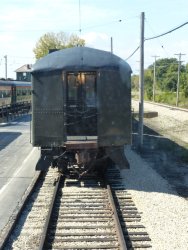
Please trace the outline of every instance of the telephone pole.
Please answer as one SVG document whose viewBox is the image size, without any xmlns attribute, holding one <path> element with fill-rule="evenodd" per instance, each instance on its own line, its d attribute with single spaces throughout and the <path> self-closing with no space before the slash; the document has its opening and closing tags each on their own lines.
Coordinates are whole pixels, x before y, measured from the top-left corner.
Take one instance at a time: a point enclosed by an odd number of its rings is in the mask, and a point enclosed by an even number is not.
<svg viewBox="0 0 188 250">
<path fill-rule="evenodd" d="M 5 79 L 7 79 L 7 55 L 4 56 L 5 60 Z"/>
<path fill-rule="evenodd" d="M 113 38 L 111 36 L 111 52 L 113 55 Z"/>
<path fill-rule="evenodd" d="M 143 123 L 144 105 L 144 25 L 145 13 L 141 11 L 140 31 L 140 68 L 139 85 L 139 128 L 138 132 L 139 138 L 139 147 L 141 150 L 143 143 Z"/>
<path fill-rule="evenodd" d="M 154 63 L 154 69 L 153 82 L 153 102 L 155 102 L 155 95 L 156 81 L 156 58 L 160 56 L 155 56 L 157 55 L 153 56 L 151 56 L 155 58 Z"/>
<path fill-rule="evenodd" d="M 184 54 L 180 53 L 178 54 L 174 54 L 177 55 L 179 59 L 178 62 L 178 76 L 177 85 L 176 100 L 176 106 L 178 106 L 179 102 L 179 93 L 180 79 L 180 74 L 181 64 L 182 60 L 181 62 L 181 56 L 186 55 Z"/>
</svg>

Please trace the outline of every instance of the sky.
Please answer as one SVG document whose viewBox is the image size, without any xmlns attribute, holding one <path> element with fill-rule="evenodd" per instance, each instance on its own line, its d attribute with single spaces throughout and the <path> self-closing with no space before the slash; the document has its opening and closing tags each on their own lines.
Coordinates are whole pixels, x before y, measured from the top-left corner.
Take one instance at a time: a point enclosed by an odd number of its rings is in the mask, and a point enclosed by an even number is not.
<svg viewBox="0 0 188 250">
<path fill-rule="evenodd" d="M 87 46 L 93 48 L 109 51 L 111 50 L 111 36 L 113 40 L 113 53 L 126 60 L 140 44 L 141 16 L 141 12 L 145 12 L 144 31 L 144 37 L 147 38 L 162 34 L 179 26 L 184 23 L 188 22 L 188 0 L 160 0 L 156 1 L 152 0 L 79 0 L 32 0 L 28 1 L 20 0 L 0 0 L 0 77 L 5 77 L 5 54 L 7 57 L 7 76 L 14 79 L 16 76 L 15 70 L 25 64 L 32 64 L 36 62 L 33 50 L 41 36 L 48 32 L 53 32 L 57 33 L 62 31 L 68 34 L 76 34 L 85 40 Z M 146 68 L 154 62 L 154 56 L 158 56 L 157 59 L 174 57 L 178 58 L 176 54 L 183 53 L 182 60 L 183 64 L 188 63 L 188 24 L 181 28 L 162 37 L 144 42 L 144 67 Z M 132 57 L 127 60 L 131 67 L 134 74 L 139 74 L 139 65 L 140 55 L 139 50 Z"/>
</svg>

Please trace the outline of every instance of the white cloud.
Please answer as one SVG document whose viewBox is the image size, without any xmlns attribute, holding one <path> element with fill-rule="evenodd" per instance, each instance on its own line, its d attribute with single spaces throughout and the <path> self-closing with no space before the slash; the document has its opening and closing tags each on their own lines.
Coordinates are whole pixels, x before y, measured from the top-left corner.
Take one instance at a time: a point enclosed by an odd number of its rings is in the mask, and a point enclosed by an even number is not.
<svg viewBox="0 0 188 250">
<path fill-rule="evenodd" d="M 93 46 L 97 41 L 97 43 L 100 42 L 107 42 L 105 41 L 109 40 L 109 36 L 108 35 L 104 33 L 93 32 L 90 32 L 86 33 L 83 35 L 80 36 L 84 39 L 85 39 L 86 43 Z"/>
<path fill-rule="evenodd" d="M 114 1 L 110 0 L 98 0 L 92 1 L 84 0 L 80 0 L 81 6 L 80 19 L 79 16 L 79 0 L 34 0 L 30 1 L 16 0 L 8 0 L 6 1 L 1 1 L 1 10 L 0 21 L 1 25 L 0 32 L 0 42 L 2 61 L 3 62 L 0 69 L 0 77 L 2 74 L 4 60 L 3 56 L 8 54 L 9 72 L 18 67 L 25 63 L 19 60 L 12 61 L 11 56 L 18 57 L 34 57 L 32 50 L 39 38 L 47 32 L 57 32 L 62 31 L 79 35 L 79 27 L 82 31 L 82 36 L 86 41 L 86 46 L 109 51 L 111 46 L 109 37 L 113 37 L 113 52 L 122 58 L 126 58 L 140 45 L 140 25 L 139 14 L 143 7 L 141 3 L 136 5 L 129 1 L 121 0 L 118 4 Z M 145 68 L 153 62 L 152 55 L 158 55 L 161 57 L 173 57 L 175 53 L 183 53 L 187 55 L 181 57 L 185 64 L 188 60 L 188 40 L 186 31 L 187 27 L 166 36 L 145 43 Z M 160 20 L 155 9 L 148 5 L 145 10 L 147 19 L 145 36 L 148 37 L 148 22 L 152 23 L 156 34 L 160 34 L 166 27 L 172 25 L 167 22 L 166 10 L 163 7 Z M 174 10 L 178 16 L 178 21 L 187 17 L 185 6 L 178 4 Z M 139 68 L 139 50 L 128 61 L 134 69 Z M 177 23 L 177 19 L 168 17 L 174 24 Z M 123 20 L 121 23 L 118 22 L 119 18 Z M 26 58 L 27 62 L 30 63 L 30 60 Z M 80 27 L 79 19 L 82 22 Z M 173 13 L 169 12 L 170 16 Z"/>
<path fill-rule="evenodd" d="M 0 33 L 0 40 L 2 44 L 6 45 L 6 47 L 9 46 L 9 45 L 12 41 L 14 36 L 13 35 L 9 33 L 5 33 L 4 35 L 4 33 Z"/>
<path fill-rule="evenodd" d="M 111 50 L 111 40 L 110 36 L 105 33 L 95 32 L 90 32 L 83 34 L 81 37 L 85 40 L 87 48 L 88 47 L 90 47 L 102 50 L 109 51 Z"/>
</svg>

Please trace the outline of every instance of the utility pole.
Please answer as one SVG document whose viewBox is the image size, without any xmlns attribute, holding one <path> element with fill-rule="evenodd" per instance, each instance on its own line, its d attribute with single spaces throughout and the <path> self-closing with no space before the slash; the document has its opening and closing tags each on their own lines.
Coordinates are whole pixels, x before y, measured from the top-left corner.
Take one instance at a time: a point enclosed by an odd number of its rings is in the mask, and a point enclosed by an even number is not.
<svg viewBox="0 0 188 250">
<path fill-rule="evenodd" d="M 79 0 L 79 27 L 80 37 L 81 35 L 82 30 L 81 27 L 81 2 L 80 1 L 82 0 Z"/>
<path fill-rule="evenodd" d="M 113 55 L 113 38 L 111 36 L 111 52 Z"/>
<path fill-rule="evenodd" d="M 154 63 L 154 70 L 153 83 L 153 102 L 155 102 L 155 94 L 156 80 L 156 58 L 160 56 L 158 56 L 154 55 L 156 56 L 151 56 L 155 58 Z"/>
<path fill-rule="evenodd" d="M 7 79 L 7 55 L 4 56 L 5 60 L 5 79 Z"/>
<path fill-rule="evenodd" d="M 139 138 L 139 143 L 138 145 L 141 150 L 143 143 L 143 124 L 144 106 L 144 23 L 145 13 L 143 12 L 141 12 L 141 16 L 140 29 L 141 33 L 140 34 L 140 69 L 139 86 L 139 132 L 138 130 Z"/>
<path fill-rule="evenodd" d="M 177 85 L 176 100 L 176 105 L 178 108 L 179 100 L 179 93 L 180 79 L 180 74 L 181 64 L 182 60 L 181 62 L 181 56 L 186 54 L 178 53 L 180 54 L 174 54 L 177 55 L 179 57 L 178 66 L 178 76 Z"/>
</svg>

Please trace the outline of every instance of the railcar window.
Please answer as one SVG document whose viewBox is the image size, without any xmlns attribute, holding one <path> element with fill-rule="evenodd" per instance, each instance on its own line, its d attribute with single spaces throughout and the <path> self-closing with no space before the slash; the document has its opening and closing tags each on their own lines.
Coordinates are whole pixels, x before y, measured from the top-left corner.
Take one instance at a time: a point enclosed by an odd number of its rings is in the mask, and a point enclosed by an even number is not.
<svg viewBox="0 0 188 250">
<path fill-rule="evenodd" d="M 1 90 L 0 93 L 0 98 L 4 98 L 12 96 L 11 95 L 11 91 L 9 90 Z"/>
<path fill-rule="evenodd" d="M 20 89 L 17 89 L 16 94 L 18 96 L 22 95 L 21 94 L 21 93 Z"/>
<path fill-rule="evenodd" d="M 69 103 L 69 104 L 78 103 L 82 104 L 84 103 L 88 106 L 96 106 L 96 76 L 95 72 L 80 72 L 78 73 L 68 73 L 67 80 L 67 99 Z"/>
<path fill-rule="evenodd" d="M 93 75 L 85 75 L 86 91 L 86 104 L 89 105 L 95 106 L 96 104 L 96 86 L 95 75 L 91 74 Z"/>
<path fill-rule="evenodd" d="M 6 96 L 9 97 L 11 96 L 11 91 L 9 90 L 6 91 Z"/>
<path fill-rule="evenodd" d="M 25 90 L 21 87 L 18 88 L 17 86 L 17 96 L 20 96 L 25 95 L 26 91 L 25 93 Z"/>
<path fill-rule="evenodd" d="M 77 80 L 75 75 L 71 74 L 69 74 L 68 77 L 68 89 L 69 87 L 68 92 L 68 101 L 76 101 L 77 99 L 77 84 L 78 86 Z"/>
<path fill-rule="evenodd" d="M 27 90 L 26 89 L 22 89 L 22 95 L 27 95 Z"/>
</svg>

